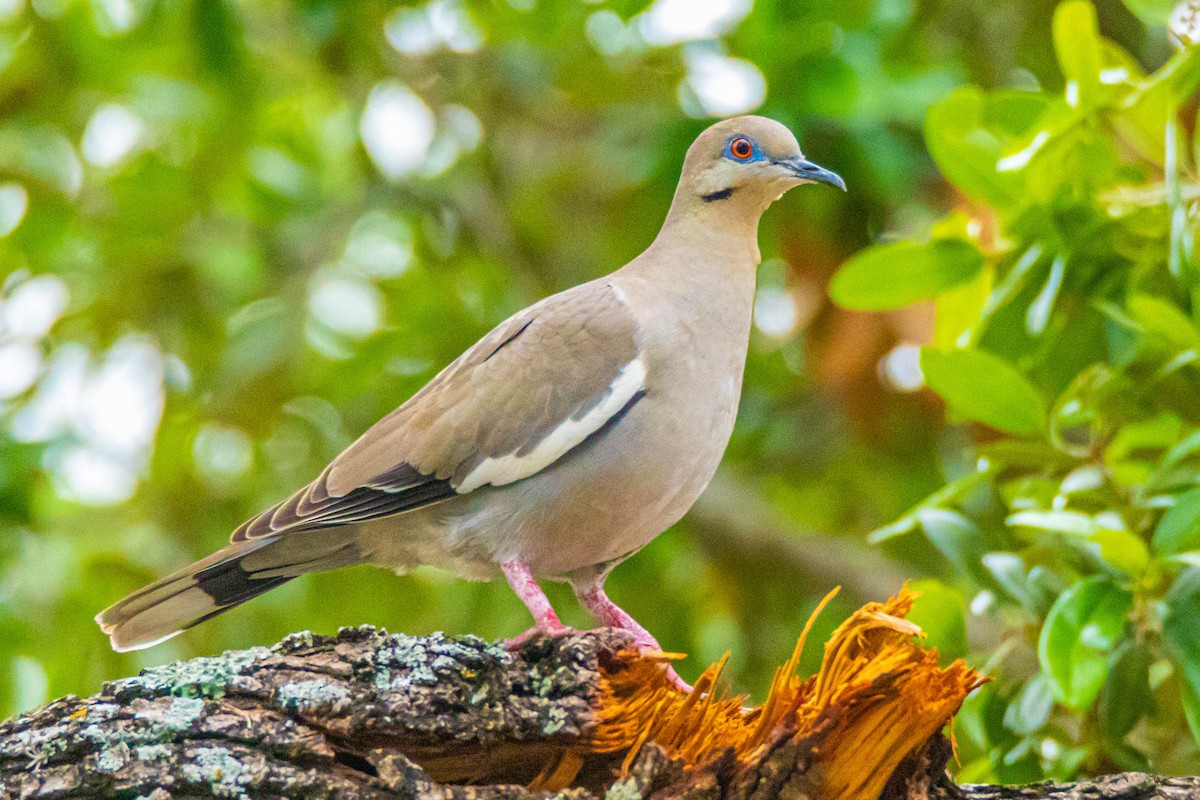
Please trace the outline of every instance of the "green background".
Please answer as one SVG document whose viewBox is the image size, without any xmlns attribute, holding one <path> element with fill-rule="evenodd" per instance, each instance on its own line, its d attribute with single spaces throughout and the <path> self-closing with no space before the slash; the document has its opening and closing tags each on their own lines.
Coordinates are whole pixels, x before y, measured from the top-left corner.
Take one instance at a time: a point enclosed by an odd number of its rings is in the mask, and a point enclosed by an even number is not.
<svg viewBox="0 0 1200 800">
<path fill-rule="evenodd" d="M 730 688 L 760 697 L 818 599 L 836 584 L 844 588 L 809 640 L 818 643 L 850 610 L 911 580 L 925 593 L 914 615 L 947 658 L 964 656 L 996 680 L 969 701 L 957 725 L 964 780 L 1030 780 L 1131 767 L 1178 773 L 1200 769 L 1185 719 L 1200 729 L 1200 500 L 1195 435 L 1200 413 L 1191 239 L 1196 188 L 1193 151 L 1195 63 L 1163 27 L 1170 3 L 1067 2 L 853 0 L 668 2 L 234 2 L 230 0 L 0 0 L 0 716 L 169 660 L 275 641 L 291 631 L 373 623 L 397 631 L 512 635 L 528 626 L 528 612 L 503 584 L 468 584 L 431 570 L 401 578 L 367 567 L 302 578 L 145 653 L 113 654 L 91 616 L 128 592 L 220 546 L 237 524 L 309 480 L 343 447 L 499 321 L 538 298 L 617 268 L 649 244 L 666 211 L 687 145 L 717 115 L 753 110 L 789 125 L 811 158 L 845 177 L 848 194 L 813 186 L 787 194 L 762 219 L 759 299 L 738 424 L 719 475 L 690 516 L 613 573 L 609 593 L 685 660 L 685 677 L 730 650 Z M 592 625 L 562 586 L 549 590 L 568 624 Z M 810 645 L 802 669 L 815 669 L 820 648 Z"/>
</svg>

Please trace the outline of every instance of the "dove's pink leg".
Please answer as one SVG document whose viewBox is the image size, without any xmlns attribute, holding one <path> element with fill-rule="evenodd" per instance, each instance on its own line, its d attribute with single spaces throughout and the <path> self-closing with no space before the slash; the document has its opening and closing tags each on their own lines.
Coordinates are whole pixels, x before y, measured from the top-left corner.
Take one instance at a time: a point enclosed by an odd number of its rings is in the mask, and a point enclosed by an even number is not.
<svg viewBox="0 0 1200 800">
<path fill-rule="evenodd" d="M 517 561 L 509 561 L 500 564 L 501 569 L 510 586 L 530 611 L 535 621 L 534 627 L 517 637 L 506 640 L 505 647 L 511 650 L 519 649 L 528 642 L 541 636 L 561 636 L 573 632 L 571 628 L 563 625 L 546 596 L 537 583 L 526 565 Z"/>
<path fill-rule="evenodd" d="M 602 580 L 594 583 L 575 586 L 576 593 L 582 603 L 606 626 L 626 630 L 633 634 L 635 645 L 641 650 L 662 652 L 662 648 L 654 636 L 626 612 L 609 599 L 604 590 Z M 680 677 L 671 665 L 667 663 L 666 668 L 668 676 L 679 689 L 689 693 L 693 688 Z"/>
<path fill-rule="evenodd" d="M 602 584 L 594 584 L 578 594 L 580 600 L 604 626 L 626 630 L 634 635 L 634 642 L 640 649 L 662 651 L 661 647 L 657 640 L 639 623 L 607 597 Z"/>
</svg>

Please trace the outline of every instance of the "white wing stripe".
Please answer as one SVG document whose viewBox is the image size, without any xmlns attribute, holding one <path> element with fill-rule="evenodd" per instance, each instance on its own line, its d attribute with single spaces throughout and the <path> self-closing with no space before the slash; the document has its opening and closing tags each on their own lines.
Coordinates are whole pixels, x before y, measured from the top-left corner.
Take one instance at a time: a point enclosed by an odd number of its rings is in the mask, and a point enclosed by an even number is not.
<svg viewBox="0 0 1200 800">
<path fill-rule="evenodd" d="M 581 419 L 567 419 L 550 432 L 533 450 L 523 455 L 514 453 L 484 460 L 470 472 L 455 489 L 461 495 L 487 484 L 501 486 L 531 476 L 544 469 L 599 429 L 624 407 L 643 386 L 647 374 L 641 356 L 625 365 L 610 386 L 607 396 Z"/>
</svg>

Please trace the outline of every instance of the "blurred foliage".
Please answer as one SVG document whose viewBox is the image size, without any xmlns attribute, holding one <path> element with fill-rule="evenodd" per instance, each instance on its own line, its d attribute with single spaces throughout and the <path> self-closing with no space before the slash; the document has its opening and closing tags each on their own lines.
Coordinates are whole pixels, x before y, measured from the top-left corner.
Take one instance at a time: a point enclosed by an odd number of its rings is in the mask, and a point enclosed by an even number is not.
<svg viewBox="0 0 1200 800">
<path fill-rule="evenodd" d="M 614 573 L 609 592 L 673 649 L 691 653 L 685 676 L 729 649 L 734 688 L 761 692 L 819 598 L 836 582 L 848 587 L 813 633 L 819 642 L 848 609 L 914 578 L 926 595 L 912 614 L 948 658 L 967 655 L 998 678 L 971 698 L 958 730 L 965 778 L 1007 781 L 1141 764 L 1166 773 L 1194 768 L 1196 749 L 1178 735 L 1185 711 L 1200 724 L 1200 587 L 1194 576 L 1197 485 L 1192 243 L 1191 50 L 1172 55 L 1159 2 L 1054 5 L 1033 0 L 849 0 L 506 2 L 0 0 L 0 714 L 175 658 L 270 642 L 295 629 L 376 623 L 398 630 L 509 635 L 527 626 L 527 612 L 502 584 L 467 584 L 429 570 L 402 579 L 368 567 L 302 578 L 145 653 L 112 654 L 91 615 L 135 588 L 219 547 L 237 524 L 312 478 L 332 456 L 502 318 L 533 300 L 618 267 L 650 242 L 667 208 L 686 145 L 714 116 L 753 109 L 791 126 L 811 158 L 843 174 L 852 191 L 795 190 L 765 216 L 756 324 L 739 422 L 721 473 L 694 513 Z M 934 394 L 921 390 L 914 345 L 934 342 L 921 356 L 926 378 L 959 418 L 988 426 L 945 425 Z M 549 588 L 568 623 L 590 625 L 566 590 Z M 826 300 L 825 283 L 849 255 L 881 239 L 841 271 L 832 292 L 851 312 Z M 863 535 L 899 517 L 881 548 L 866 547 Z"/>
<path fill-rule="evenodd" d="M 1200 267 L 1194 258 L 1197 182 L 1195 89 L 1200 83 L 1200 50 L 1185 46 L 1148 74 L 1128 50 L 1100 34 L 1095 7 L 1087 0 L 1067 0 L 1056 8 L 1052 24 L 1054 49 L 1065 83 L 1064 91 L 958 88 L 929 109 L 925 128 L 926 143 L 939 169 L 961 193 L 958 211 L 930 227 L 928 235 L 872 246 L 852 259 L 833 280 L 832 295 L 847 308 L 880 309 L 933 297 L 936 310 L 934 335 L 919 357 L 925 379 L 955 417 L 979 425 L 969 458 L 947 459 L 950 483 L 873 536 L 881 541 L 920 531 L 955 569 L 956 584 L 974 596 L 971 610 L 995 620 L 1001 631 L 987 670 L 999 679 L 968 700 L 960 730 L 978 757 L 959 778 L 998 775 L 1008 782 L 1070 776 L 1079 771 L 1143 770 L 1195 762 L 1195 745 L 1179 734 L 1188 727 L 1200 743 L 1200 313 Z"/>
</svg>

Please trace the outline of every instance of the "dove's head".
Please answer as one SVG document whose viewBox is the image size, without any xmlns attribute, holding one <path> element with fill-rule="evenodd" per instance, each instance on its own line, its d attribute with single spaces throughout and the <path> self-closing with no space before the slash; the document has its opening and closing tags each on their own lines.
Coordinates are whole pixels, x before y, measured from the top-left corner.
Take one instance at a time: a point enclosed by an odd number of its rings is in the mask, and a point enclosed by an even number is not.
<svg viewBox="0 0 1200 800">
<path fill-rule="evenodd" d="M 845 183 L 839 175 L 805 159 L 795 137 L 785 126 L 766 117 L 743 116 L 718 122 L 703 132 L 689 148 L 676 200 L 718 207 L 736 198 L 729 206 L 739 206 L 747 203 L 761 210 L 791 188 L 806 183 L 822 183 L 845 190 Z"/>
</svg>

